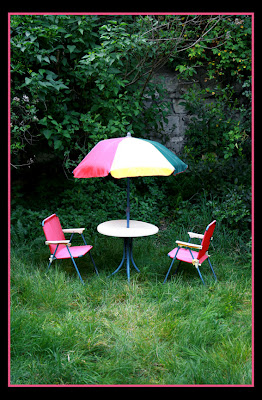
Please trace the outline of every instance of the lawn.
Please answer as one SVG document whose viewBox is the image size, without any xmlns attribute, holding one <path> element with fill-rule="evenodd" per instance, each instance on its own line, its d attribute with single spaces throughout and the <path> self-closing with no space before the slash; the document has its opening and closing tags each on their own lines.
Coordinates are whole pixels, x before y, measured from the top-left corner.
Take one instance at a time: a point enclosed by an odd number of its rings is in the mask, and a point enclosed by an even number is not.
<svg viewBox="0 0 262 400">
<path fill-rule="evenodd" d="M 169 227 L 153 237 L 137 239 L 134 243 L 134 256 L 141 273 L 131 270 L 131 280 L 129 286 L 124 269 L 112 277 L 107 278 L 121 260 L 122 242 L 118 239 L 95 235 L 90 243 L 94 244 L 93 255 L 100 273 L 99 278 L 95 275 L 88 255 L 77 261 L 85 286 L 80 282 L 70 260 L 55 261 L 47 274 L 48 249 L 43 245 L 29 247 L 29 252 L 25 253 L 25 246 L 13 247 L 11 257 L 11 384 L 52 384 L 155 385 L 223 384 L 252 385 L 252 305 L 251 257 L 241 257 L 241 243 L 233 237 L 228 237 L 219 230 L 214 238 L 215 248 L 210 249 L 211 258 L 218 280 L 216 284 L 206 261 L 200 269 L 207 286 L 202 284 L 196 270 L 188 264 L 181 265 L 178 275 L 173 276 L 172 271 L 167 283 L 162 284 L 170 262 L 167 254 L 173 247 L 175 239 L 187 240 L 185 232 Z"/>
</svg>

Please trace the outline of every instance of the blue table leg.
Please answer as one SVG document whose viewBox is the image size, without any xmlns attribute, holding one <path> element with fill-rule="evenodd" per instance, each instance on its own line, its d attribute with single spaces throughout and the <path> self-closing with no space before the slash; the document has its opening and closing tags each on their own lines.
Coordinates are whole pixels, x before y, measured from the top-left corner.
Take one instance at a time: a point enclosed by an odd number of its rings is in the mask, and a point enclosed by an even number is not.
<svg viewBox="0 0 262 400">
<path fill-rule="evenodd" d="M 110 275 L 108 276 L 111 276 L 118 272 L 121 268 L 122 267 L 125 260 L 126 258 L 126 263 L 127 277 L 129 283 L 130 281 L 130 260 L 137 271 L 140 272 L 140 271 L 136 265 L 133 258 L 132 246 L 132 242 L 133 238 L 124 238 L 124 243 L 123 256 L 121 262 L 115 271 Z"/>
<path fill-rule="evenodd" d="M 128 237 L 127 240 L 127 264 L 126 268 L 127 270 L 127 274 L 128 282 L 130 282 L 130 241 Z"/>
<path fill-rule="evenodd" d="M 120 264 L 114 272 L 107 277 L 109 277 L 113 275 L 119 271 L 123 264 L 125 259 L 126 247 L 126 237 L 124 240 L 124 243 L 123 256 Z"/>
<path fill-rule="evenodd" d="M 130 255 L 132 263 L 135 268 L 139 273 L 140 271 L 136 265 L 134 261 L 133 256 L 132 248 L 133 246 L 132 247 L 133 238 L 130 238 Z"/>
</svg>

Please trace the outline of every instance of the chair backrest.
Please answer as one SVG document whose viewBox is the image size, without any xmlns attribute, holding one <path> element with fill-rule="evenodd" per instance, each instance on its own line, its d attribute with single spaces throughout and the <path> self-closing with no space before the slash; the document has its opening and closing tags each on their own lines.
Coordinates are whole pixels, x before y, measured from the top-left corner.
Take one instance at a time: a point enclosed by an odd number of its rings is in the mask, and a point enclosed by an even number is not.
<svg viewBox="0 0 262 400">
<path fill-rule="evenodd" d="M 65 238 L 59 219 L 56 215 L 57 214 L 53 214 L 41 222 L 43 223 L 42 224 L 46 240 L 65 240 Z M 56 244 L 52 244 L 48 246 L 52 255 L 53 254 L 55 250 L 57 245 Z M 63 247 L 66 245 L 58 245 Z"/>
<path fill-rule="evenodd" d="M 214 220 L 207 226 L 202 241 L 201 246 L 202 244 L 202 248 L 199 252 L 197 258 L 199 260 L 204 256 L 209 247 L 211 239 L 212 236 L 216 225 L 216 220 Z"/>
</svg>

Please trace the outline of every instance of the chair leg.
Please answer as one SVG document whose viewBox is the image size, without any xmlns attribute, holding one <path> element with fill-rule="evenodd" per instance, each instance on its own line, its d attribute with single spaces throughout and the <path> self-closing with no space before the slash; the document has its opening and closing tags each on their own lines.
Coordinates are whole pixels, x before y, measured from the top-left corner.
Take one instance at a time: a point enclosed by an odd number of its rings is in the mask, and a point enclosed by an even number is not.
<svg viewBox="0 0 262 400">
<path fill-rule="evenodd" d="M 201 274 L 199 267 L 198 266 L 197 270 L 201 279 L 203 284 L 205 285 L 205 283 Z"/>
<path fill-rule="evenodd" d="M 95 269 L 96 274 L 99 275 L 96 265 L 90 251 L 89 252 L 90 257 Z M 81 234 L 84 244 L 87 245 L 87 243 L 85 239 L 83 234 Z M 70 240 L 71 242 L 71 239 Z"/>
<path fill-rule="evenodd" d="M 51 259 L 47 268 L 46 272 L 48 272 L 50 267 L 53 260 L 54 259 Z"/>
<path fill-rule="evenodd" d="M 66 246 L 71 258 L 75 268 L 82 283 L 84 284 L 84 283 L 81 276 L 76 264 L 73 257 L 72 256 L 68 247 Z"/>
<path fill-rule="evenodd" d="M 174 273 L 174 275 L 177 273 L 179 268 L 181 264 L 181 260 L 180 260 L 176 269 Z"/>
<path fill-rule="evenodd" d="M 214 276 L 216 281 L 217 281 L 217 278 L 211 263 L 209 257 L 208 260 L 209 264 Z"/>
<path fill-rule="evenodd" d="M 50 260 L 47 270 L 47 273 L 50 267 L 52 262 L 56 259 L 55 256 L 57 250 L 59 245 L 57 245 L 55 251 L 54 250 L 54 254 L 51 255 L 49 259 L 49 262 Z"/>
<path fill-rule="evenodd" d="M 168 271 L 164 280 L 163 285 L 165 283 L 170 272 L 173 264 L 177 256 L 178 252 L 180 248 L 178 248 L 174 257 L 172 261 Z"/>
<path fill-rule="evenodd" d="M 86 241 L 83 234 L 81 234 L 84 244 L 87 245 Z M 71 239 L 70 240 L 71 242 Z"/>
<path fill-rule="evenodd" d="M 48 272 L 52 262 L 53 262 L 54 258 L 54 257 L 52 254 L 49 258 L 49 263 L 46 271 Z"/>
<path fill-rule="evenodd" d="M 91 251 L 89 251 L 89 253 L 90 257 L 95 269 L 96 274 L 99 275 L 96 265 L 93 258 L 91 254 Z"/>
</svg>

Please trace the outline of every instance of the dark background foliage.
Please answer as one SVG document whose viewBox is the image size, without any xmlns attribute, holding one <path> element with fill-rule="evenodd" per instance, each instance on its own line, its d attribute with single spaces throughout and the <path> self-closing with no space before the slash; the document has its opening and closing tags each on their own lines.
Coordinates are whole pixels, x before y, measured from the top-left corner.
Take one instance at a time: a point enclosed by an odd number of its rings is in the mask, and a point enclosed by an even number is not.
<svg viewBox="0 0 262 400">
<path fill-rule="evenodd" d="M 11 15 L 11 107 L 12 237 L 15 244 L 30 239 L 42 241 L 41 220 L 54 212 L 58 213 L 64 225 L 84 225 L 94 231 L 97 224 L 107 219 L 125 217 L 126 182 L 108 177 L 104 179 L 74 180 L 72 170 L 99 140 L 125 135 L 128 130 L 137 137 L 149 138 L 152 130 L 161 132 L 167 113 L 163 89 L 150 81 L 155 72 L 165 65 L 172 69 L 184 80 L 194 81 L 201 70 L 205 72 L 201 84 L 191 88 L 184 96 L 184 104 L 190 117 L 183 153 L 178 155 L 190 166 L 185 173 L 174 177 L 137 178 L 132 180 L 131 201 L 131 217 L 164 225 L 175 221 L 179 224 L 187 224 L 189 214 L 193 223 L 201 218 L 203 204 L 211 210 L 213 217 L 230 230 L 236 230 L 242 235 L 250 236 L 251 176 L 251 16 L 173 15 L 138 16 L 126 15 Z M 145 94 L 153 99 L 151 107 L 144 107 Z"/>
</svg>

